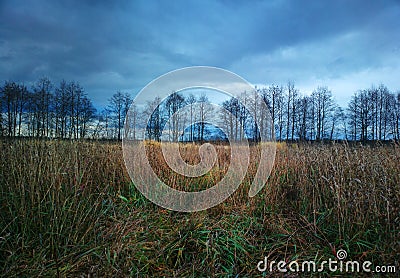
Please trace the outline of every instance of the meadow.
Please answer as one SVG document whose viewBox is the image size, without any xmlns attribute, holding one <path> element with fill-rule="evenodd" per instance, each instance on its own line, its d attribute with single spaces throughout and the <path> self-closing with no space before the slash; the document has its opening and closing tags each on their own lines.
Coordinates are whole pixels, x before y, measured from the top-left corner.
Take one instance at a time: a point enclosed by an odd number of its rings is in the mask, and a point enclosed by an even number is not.
<svg viewBox="0 0 400 278">
<path fill-rule="evenodd" d="M 278 143 L 274 167 L 265 187 L 259 194 L 252 198 L 248 197 L 249 184 L 257 168 L 257 146 L 251 146 L 252 159 L 245 179 L 236 192 L 223 203 L 210 209 L 193 213 L 174 212 L 162 208 L 148 201 L 133 185 L 126 171 L 120 142 L 16 139 L 0 139 L 0 275 L 5 277 L 16 276 L 99 277 L 107 276 L 156 277 L 253 277 L 295 277 L 276 272 L 259 273 L 256 264 L 266 256 L 271 260 L 299 261 L 310 260 L 321 261 L 336 258 L 336 252 L 341 249 L 348 251 L 347 259 L 363 261 L 368 260 L 375 265 L 395 265 L 399 272 L 400 234 L 400 145 L 396 143 L 363 145 L 359 144 L 335 143 L 290 144 Z M 206 188 L 219 181 L 229 165 L 229 147 L 217 144 L 218 163 L 209 173 L 190 182 L 167 170 L 159 145 L 150 143 L 147 147 L 150 163 L 161 178 L 180 189 L 195 190 Z M 181 152 L 186 161 L 192 163 L 198 162 L 197 145 L 182 145 Z M 326 270 L 318 275 L 328 276 L 333 274 Z M 315 273 L 304 273 L 300 276 L 314 276 Z"/>
</svg>

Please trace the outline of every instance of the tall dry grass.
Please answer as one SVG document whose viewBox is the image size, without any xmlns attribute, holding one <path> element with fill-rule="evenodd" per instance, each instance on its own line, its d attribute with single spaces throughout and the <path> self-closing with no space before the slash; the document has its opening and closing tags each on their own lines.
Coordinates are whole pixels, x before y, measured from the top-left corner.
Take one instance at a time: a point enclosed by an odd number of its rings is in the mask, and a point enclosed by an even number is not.
<svg viewBox="0 0 400 278">
<path fill-rule="evenodd" d="M 12 274 L 28 273 L 34 275 L 48 274 L 52 275 L 80 267 L 87 257 L 103 247 L 97 244 L 105 219 L 104 215 L 113 214 L 113 197 L 110 192 L 117 191 L 128 182 L 124 173 L 118 145 L 65 141 L 25 140 L 1 140 L 0 189 L 1 216 L 0 233 L 0 258 L 3 274 L 14 273 Z"/>
<path fill-rule="evenodd" d="M 237 191 L 223 203 L 209 210 L 193 213 L 182 213 L 165 210 L 147 201 L 130 182 L 123 165 L 121 148 L 119 144 L 81 141 L 1 140 L 0 187 L 0 264 L 2 275 L 30 276 L 34 275 L 61 276 L 95 275 L 100 276 L 168 276 L 251 276 L 260 274 L 256 268 L 257 262 L 267 256 L 272 260 L 324 260 L 335 257 L 336 250 L 345 249 L 353 260 L 370 260 L 376 265 L 385 264 L 398 265 L 400 249 L 400 146 L 396 144 L 381 146 L 352 146 L 341 144 L 278 145 L 275 165 L 265 188 L 255 198 L 248 198 L 249 184 L 257 169 L 258 147 L 251 147 L 251 161 L 246 178 Z M 207 188 L 220 180 L 229 166 L 230 149 L 223 145 L 216 146 L 219 160 L 208 174 L 190 181 L 168 170 L 158 144 L 149 144 L 147 151 L 153 168 L 165 182 L 187 191 Z M 199 162 L 198 145 L 181 145 L 181 154 L 186 161 L 194 164 Z M 266 273 L 272 277 L 279 273 Z"/>
</svg>

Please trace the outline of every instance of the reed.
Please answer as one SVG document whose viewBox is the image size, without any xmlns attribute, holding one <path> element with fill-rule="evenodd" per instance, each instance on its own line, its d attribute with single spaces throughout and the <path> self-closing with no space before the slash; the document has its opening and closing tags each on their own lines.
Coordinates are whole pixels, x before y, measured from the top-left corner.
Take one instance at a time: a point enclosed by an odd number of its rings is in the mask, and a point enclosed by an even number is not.
<svg viewBox="0 0 400 278">
<path fill-rule="evenodd" d="M 126 276 L 143 277 L 164 276 L 168 277 L 185 276 L 247 276 L 260 275 L 256 268 L 257 262 L 267 256 L 272 260 L 324 260 L 335 258 L 336 250 L 345 249 L 352 260 L 371 260 L 374 265 L 397 264 L 400 251 L 400 145 L 394 144 L 369 146 L 341 144 L 278 144 L 275 165 L 264 189 L 253 198 L 248 198 L 249 186 L 257 169 L 258 147 L 250 146 L 251 162 L 244 181 L 237 191 L 223 203 L 211 209 L 194 213 L 182 213 L 165 210 L 151 203 L 138 192 L 130 181 L 124 166 L 120 144 L 93 141 L 15 140 L 1 140 L 0 185 L 0 267 L 2 276 Z M 230 148 L 225 145 L 215 145 L 218 160 L 209 173 L 197 178 L 188 179 L 170 171 L 163 158 L 160 145 L 149 141 L 146 147 L 150 163 L 159 177 L 171 186 L 185 191 L 206 189 L 216 183 L 225 175 L 230 163 Z M 180 151 L 185 161 L 194 165 L 200 161 L 197 144 L 180 145 Z M 266 273 L 274 278 L 278 273 Z"/>
</svg>

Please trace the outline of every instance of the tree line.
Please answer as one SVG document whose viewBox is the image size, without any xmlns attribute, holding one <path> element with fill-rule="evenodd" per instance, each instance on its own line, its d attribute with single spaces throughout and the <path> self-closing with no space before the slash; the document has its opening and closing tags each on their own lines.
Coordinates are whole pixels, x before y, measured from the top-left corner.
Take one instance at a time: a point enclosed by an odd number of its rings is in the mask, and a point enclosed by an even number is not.
<svg viewBox="0 0 400 278">
<path fill-rule="evenodd" d="M 88 126 L 96 111 L 87 95 L 79 83 L 62 81 L 56 88 L 48 78 L 41 78 L 29 89 L 23 84 L 19 84 L 9 81 L 5 82 L 0 91 L 0 103 L 1 107 L 0 120 L 0 132 L 2 136 L 7 136 L 12 137 L 19 136 L 42 137 L 78 138 L 87 136 Z"/>
<path fill-rule="evenodd" d="M 167 140 L 202 141 L 212 137 L 221 139 L 241 140 L 245 137 L 258 141 L 261 133 L 270 134 L 272 128 L 276 139 L 282 141 L 296 140 L 307 141 L 335 140 L 339 139 L 359 141 L 376 140 L 400 140 L 400 92 L 390 92 L 384 84 L 360 90 L 353 94 L 347 107 L 339 107 L 328 87 L 318 87 L 310 94 L 302 94 L 291 81 L 284 85 L 273 85 L 263 88 L 256 88 L 255 92 L 243 92 L 240 97 L 225 100 L 217 112 L 205 95 L 197 96 L 174 92 L 165 100 L 156 99 L 147 102 L 146 107 L 136 107 L 130 94 L 118 91 L 108 100 L 108 106 L 98 112 L 85 90 L 78 82 L 62 80 L 57 86 L 47 78 L 40 78 L 29 88 L 23 84 L 7 80 L 0 88 L 0 136 L 14 137 L 21 136 L 77 139 L 82 138 L 94 138 L 121 139 L 123 130 L 125 116 L 128 112 L 129 122 L 133 127 L 130 131 L 135 139 L 163 140 L 162 130 L 167 130 Z M 212 118 L 218 118 L 218 124 L 225 127 L 226 135 L 221 135 L 206 122 L 212 122 Z M 149 122 L 140 122 L 147 118 Z M 184 113 L 176 113 L 182 109 Z M 267 107 L 267 111 L 261 107 Z"/>
<path fill-rule="evenodd" d="M 62 80 L 58 85 L 53 84 L 48 78 L 40 78 L 29 89 L 26 85 L 7 80 L 0 88 L 0 136 L 5 137 L 14 137 L 18 136 L 33 137 L 42 137 L 67 139 L 90 138 L 110 138 L 121 139 L 121 132 L 123 124 L 123 120 L 132 99 L 129 95 L 121 92 L 115 93 L 109 100 L 109 104 L 107 108 L 98 113 L 91 100 L 83 88 L 78 82 Z"/>
</svg>

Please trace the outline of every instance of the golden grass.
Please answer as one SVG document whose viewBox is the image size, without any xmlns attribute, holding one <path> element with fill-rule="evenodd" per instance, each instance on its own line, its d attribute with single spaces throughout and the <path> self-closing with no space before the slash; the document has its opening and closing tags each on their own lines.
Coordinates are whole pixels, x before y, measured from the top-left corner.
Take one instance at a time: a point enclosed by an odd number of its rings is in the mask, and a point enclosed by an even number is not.
<svg viewBox="0 0 400 278">
<path fill-rule="evenodd" d="M 300 260 L 334 258 L 336 250 L 345 249 L 353 260 L 371 260 L 375 265 L 396 264 L 400 250 L 400 146 L 396 144 L 369 146 L 338 144 L 324 145 L 320 144 L 294 145 L 278 142 L 275 165 L 265 188 L 253 198 L 248 197 L 249 185 L 257 168 L 258 148 L 251 147 L 251 161 L 246 178 L 237 191 L 223 203 L 209 210 L 193 213 L 182 213 L 165 210 L 147 201 L 132 185 L 124 167 L 120 144 L 103 142 L 24 140 L 0 140 L 2 158 L 0 165 L 0 267 L 4 276 L 78 276 L 82 275 L 113 276 L 168 276 L 258 276 L 256 263 L 267 255 L 272 260 Z M 149 142 L 147 146 L 150 161 L 158 175 L 167 183 L 187 191 L 211 186 L 220 180 L 229 165 L 230 149 L 223 145 L 216 146 L 218 162 L 207 175 L 188 180 L 167 170 L 158 143 Z M 198 145 L 181 145 L 182 157 L 189 163 L 199 163 Z M 273 277 L 278 273 L 268 273 Z"/>
</svg>

